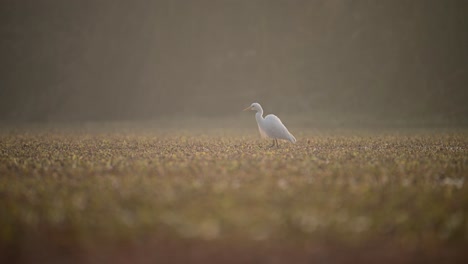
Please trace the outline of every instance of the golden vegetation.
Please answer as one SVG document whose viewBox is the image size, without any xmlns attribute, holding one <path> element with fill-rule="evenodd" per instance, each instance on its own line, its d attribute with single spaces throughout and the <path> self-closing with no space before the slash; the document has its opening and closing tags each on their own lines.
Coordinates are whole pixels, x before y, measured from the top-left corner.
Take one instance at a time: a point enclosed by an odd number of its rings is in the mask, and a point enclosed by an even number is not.
<svg viewBox="0 0 468 264">
<path fill-rule="evenodd" d="M 355 132 L 343 133 L 313 132 L 298 135 L 298 143 L 294 145 L 282 142 L 279 148 L 268 148 L 269 142 L 261 141 L 249 134 L 216 134 L 152 132 L 138 133 L 68 133 L 39 131 L 28 133 L 3 133 L 0 137 L 0 245 L 20 248 L 33 237 L 44 239 L 42 243 L 55 243 L 77 246 L 95 246 L 106 241 L 135 241 L 143 237 L 224 241 L 261 241 L 274 244 L 278 241 L 291 241 L 295 243 L 319 243 L 326 241 L 348 244 L 356 244 L 379 240 L 411 247 L 462 245 L 468 243 L 468 135 L 464 132 L 437 133 L 419 132 L 406 133 L 390 132 L 385 133 Z"/>
</svg>

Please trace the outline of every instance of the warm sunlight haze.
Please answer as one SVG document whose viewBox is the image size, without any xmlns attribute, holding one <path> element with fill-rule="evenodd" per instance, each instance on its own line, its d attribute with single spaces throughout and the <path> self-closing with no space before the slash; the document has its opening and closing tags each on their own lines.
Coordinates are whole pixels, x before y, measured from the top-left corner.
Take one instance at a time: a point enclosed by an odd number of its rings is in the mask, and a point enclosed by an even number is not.
<svg viewBox="0 0 468 264">
<path fill-rule="evenodd" d="M 1 2 L 0 32 L 0 263 L 26 264 L 47 263 L 74 264 L 114 263 L 119 264 L 200 264 L 211 263 L 273 264 L 348 263 L 411 264 L 468 263 L 468 0 L 207 0 L 185 1 L 163 0 L 90 0 L 70 1 L 48 0 L 6 0 Z"/>
</svg>

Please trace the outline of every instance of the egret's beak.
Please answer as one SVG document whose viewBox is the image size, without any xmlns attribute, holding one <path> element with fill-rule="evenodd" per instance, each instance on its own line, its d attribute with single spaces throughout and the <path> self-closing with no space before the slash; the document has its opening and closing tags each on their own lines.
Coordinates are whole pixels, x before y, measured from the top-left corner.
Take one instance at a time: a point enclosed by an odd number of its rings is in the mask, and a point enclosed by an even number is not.
<svg viewBox="0 0 468 264">
<path fill-rule="evenodd" d="M 251 109 L 250 105 L 249 107 L 246 108 L 242 111 L 246 111 Z"/>
</svg>

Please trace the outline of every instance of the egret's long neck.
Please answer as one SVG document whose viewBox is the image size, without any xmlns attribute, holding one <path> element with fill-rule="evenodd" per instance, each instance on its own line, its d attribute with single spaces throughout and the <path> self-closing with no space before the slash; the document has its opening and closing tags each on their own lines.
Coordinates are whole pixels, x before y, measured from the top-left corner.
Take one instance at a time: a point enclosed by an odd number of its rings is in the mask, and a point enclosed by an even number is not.
<svg viewBox="0 0 468 264">
<path fill-rule="evenodd" d="M 263 109 L 260 109 L 260 111 L 259 109 L 255 115 L 257 123 L 261 123 L 264 120 L 263 115 Z"/>
</svg>

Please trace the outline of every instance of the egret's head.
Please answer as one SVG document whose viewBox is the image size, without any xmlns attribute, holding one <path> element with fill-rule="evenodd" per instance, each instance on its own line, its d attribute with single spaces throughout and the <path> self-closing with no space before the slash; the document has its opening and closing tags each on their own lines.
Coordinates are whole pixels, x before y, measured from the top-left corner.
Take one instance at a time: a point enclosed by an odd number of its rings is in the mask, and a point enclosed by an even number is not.
<svg viewBox="0 0 468 264">
<path fill-rule="evenodd" d="M 262 110 L 262 108 L 260 104 L 258 103 L 252 103 L 251 105 L 243 110 L 244 111 L 250 110 L 258 112 Z"/>
</svg>

